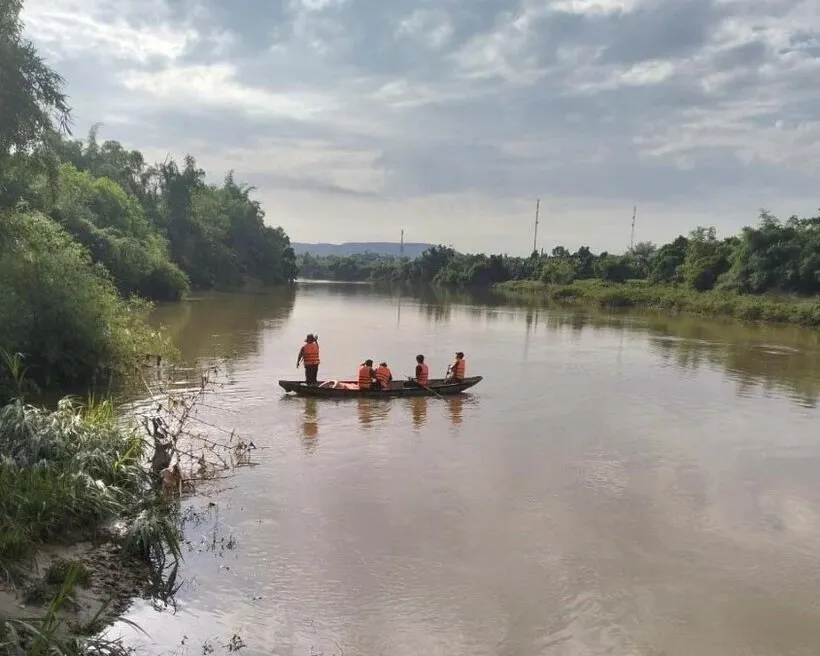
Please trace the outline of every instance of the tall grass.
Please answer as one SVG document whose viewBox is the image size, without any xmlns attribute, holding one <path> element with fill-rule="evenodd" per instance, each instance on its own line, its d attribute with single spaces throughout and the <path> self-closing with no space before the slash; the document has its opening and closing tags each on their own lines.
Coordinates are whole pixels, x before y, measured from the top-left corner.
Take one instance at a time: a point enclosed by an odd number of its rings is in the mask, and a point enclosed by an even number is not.
<svg viewBox="0 0 820 656">
<path fill-rule="evenodd" d="M 747 295 L 715 291 L 699 292 L 673 285 L 652 285 L 638 282 L 617 284 L 599 282 L 578 282 L 567 285 L 546 285 L 533 280 L 498 284 L 496 289 L 509 295 L 534 298 L 562 304 L 584 304 L 604 308 L 639 308 L 717 317 L 727 317 L 741 320 L 802 325 L 811 327 L 820 326 L 820 300 L 806 298 Z"/>
<path fill-rule="evenodd" d="M 40 409 L 16 400 L 0 409 L 0 523 L 4 528 L 0 537 L 0 574 L 10 575 L 15 566 L 36 544 L 57 540 L 96 528 L 104 521 L 116 518 L 135 518 L 154 502 L 150 490 L 150 479 L 144 467 L 145 441 L 133 431 L 123 431 L 110 402 L 79 403 L 69 397 L 59 402 L 56 410 Z M 160 545 L 154 548 L 178 553 L 175 531 L 154 517 L 152 539 Z"/>
</svg>

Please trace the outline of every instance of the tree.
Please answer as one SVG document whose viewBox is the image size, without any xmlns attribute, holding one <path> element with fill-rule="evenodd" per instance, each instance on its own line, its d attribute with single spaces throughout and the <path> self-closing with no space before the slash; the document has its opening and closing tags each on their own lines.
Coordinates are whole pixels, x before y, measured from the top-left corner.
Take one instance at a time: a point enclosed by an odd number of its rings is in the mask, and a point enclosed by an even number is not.
<svg viewBox="0 0 820 656">
<path fill-rule="evenodd" d="M 23 38 L 20 14 L 22 7 L 22 0 L 3 0 L 0 4 L 0 154 L 8 154 L 11 150 L 24 151 L 47 142 L 53 127 L 52 118 L 56 119 L 60 128 L 67 129 L 70 118 L 70 110 L 62 90 L 63 79 L 43 62 L 31 42 Z"/>
<path fill-rule="evenodd" d="M 70 120 L 70 110 L 62 90 L 63 79 L 44 63 L 31 43 L 23 38 L 20 17 L 22 5 L 21 0 L 0 0 L 0 208 L 13 206 L 26 192 L 26 182 L 34 171 L 50 171 L 53 179 L 57 160 L 52 156 L 50 147 L 55 119 L 59 129 L 67 131 Z"/>
<path fill-rule="evenodd" d="M 648 277 L 650 281 L 657 284 L 664 283 L 674 283 L 681 282 L 683 278 L 682 267 L 687 251 L 688 241 L 686 237 L 680 236 L 672 242 L 664 245 L 655 253 L 648 270 Z"/>
<path fill-rule="evenodd" d="M 690 233 L 682 268 L 683 278 L 687 285 L 698 291 L 705 291 L 713 288 L 719 277 L 730 268 L 729 257 L 731 250 L 725 242 L 718 241 L 716 237 L 716 231 L 714 227 L 705 228 L 700 226 Z"/>
</svg>

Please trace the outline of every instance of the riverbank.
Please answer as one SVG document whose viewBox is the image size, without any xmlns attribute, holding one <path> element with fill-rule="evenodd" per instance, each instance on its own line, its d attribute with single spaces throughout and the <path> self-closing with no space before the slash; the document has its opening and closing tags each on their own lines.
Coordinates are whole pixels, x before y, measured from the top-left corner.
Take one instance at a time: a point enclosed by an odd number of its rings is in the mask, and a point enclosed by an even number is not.
<svg viewBox="0 0 820 656">
<path fill-rule="evenodd" d="M 124 427 L 109 401 L 83 404 L 65 397 L 54 411 L 28 405 L 18 398 L 0 409 L 0 523 L 4 527 L 0 537 L 0 653 L 45 653 L 56 646 L 72 644 L 68 653 L 83 653 L 88 643 L 99 644 L 100 638 L 90 638 L 118 617 L 134 597 L 146 592 L 146 582 L 160 582 L 169 564 L 176 564 L 180 556 L 179 527 L 174 515 L 174 506 L 158 495 L 150 466 L 146 466 L 149 446 L 134 426 Z"/>
<path fill-rule="evenodd" d="M 531 299 L 567 305 L 589 305 L 606 309 L 633 308 L 691 314 L 712 317 L 725 317 L 741 320 L 800 325 L 808 327 L 820 326 L 820 300 L 807 298 L 742 295 L 715 291 L 698 292 L 671 285 L 656 286 L 638 282 L 627 283 L 579 282 L 566 285 L 545 284 L 537 281 L 517 281 L 497 284 L 492 289 L 512 297 Z"/>
</svg>

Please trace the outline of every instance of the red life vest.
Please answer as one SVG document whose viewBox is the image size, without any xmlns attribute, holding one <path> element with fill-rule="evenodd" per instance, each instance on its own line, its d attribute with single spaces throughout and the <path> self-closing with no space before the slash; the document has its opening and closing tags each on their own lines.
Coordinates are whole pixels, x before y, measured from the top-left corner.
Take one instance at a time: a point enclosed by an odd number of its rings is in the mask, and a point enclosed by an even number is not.
<svg viewBox="0 0 820 656">
<path fill-rule="evenodd" d="M 466 362 L 463 358 L 455 360 L 451 368 L 452 375 L 454 379 L 462 380 L 465 378 L 466 370 Z"/>
<path fill-rule="evenodd" d="M 320 364 L 319 353 L 319 346 L 317 342 L 311 342 L 305 344 L 303 347 L 303 357 L 305 365 L 316 365 Z"/>
<path fill-rule="evenodd" d="M 417 366 L 420 367 L 420 371 L 417 376 L 417 383 L 420 385 L 427 385 L 429 380 L 429 366 L 425 363 L 421 363 Z"/>
<path fill-rule="evenodd" d="M 389 384 L 392 377 L 392 374 L 389 368 L 380 366 L 376 371 L 376 377 L 381 386 L 385 389 L 389 387 Z"/>
<path fill-rule="evenodd" d="M 359 367 L 358 373 L 358 383 L 359 389 L 369 389 L 371 385 L 372 381 L 372 368 L 364 364 Z"/>
</svg>

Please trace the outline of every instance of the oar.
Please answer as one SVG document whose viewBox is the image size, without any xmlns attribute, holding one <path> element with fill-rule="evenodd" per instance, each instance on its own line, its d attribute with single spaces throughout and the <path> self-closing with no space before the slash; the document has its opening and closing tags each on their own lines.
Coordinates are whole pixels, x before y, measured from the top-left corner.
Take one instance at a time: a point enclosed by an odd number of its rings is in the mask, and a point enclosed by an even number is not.
<svg viewBox="0 0 820 656">
<path fill-rule="evenodd" d="M 426 390 L 432 394 L 438 397 L 443 399 L 444 397 L 429 387 L 421 384 L 416 381 L 415 381 L 421 388 Z M 405 377 L 409 380 L 416 380 L 408 376 Z"/>
</svg>

